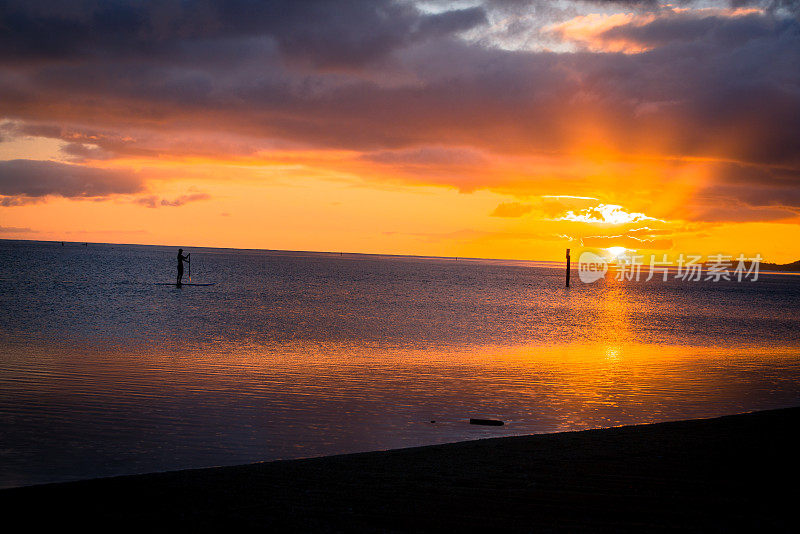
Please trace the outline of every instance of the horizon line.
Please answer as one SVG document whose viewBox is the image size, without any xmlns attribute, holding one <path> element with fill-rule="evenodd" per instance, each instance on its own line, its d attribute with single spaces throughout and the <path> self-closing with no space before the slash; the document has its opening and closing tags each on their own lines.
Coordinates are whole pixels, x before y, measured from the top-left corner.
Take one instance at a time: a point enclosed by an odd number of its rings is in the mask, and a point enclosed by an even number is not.
<svg viewBox="0 0 800 534">
<path fill-rule="evenodd" d="M 345 254 L 353 256 L 381 256 L 403 258 L 461 260 L 484 261 L 526 262 L 565 265 L 566 261 L 507 258 L 494 258 L 459 256 L 444 256 L 413 254 L 380 253 L 360 252 L 304 250 L 257 248 L 249 248 L 191 245 L 177 245 L 150 243 L 126 243 L 58 240 L 46 240 L 11 238 L 0 237 L 0 241 L 28 242 L 33 243 L 67 243 L 101 245 L 136 246 L 154 247 L 195 248 L 223 250 L 229 250 L 313 254 L 341 255 Z M 784 266 L 800 262 L 800 260 L 783 263 L 777 263 L 762 260 L 760 264 Z M 595 249 L 603 247 L 583 247 L 587 249 Z"/>
<path fill-rule="evenodd" d="M 297 250 L 283 249 L 227 247 L 194 245 L 180 245 L 145 243 L 126 243 L 56 240 L 46 240 L 11 238 L 0 238 L 0 241 L 8 241 L 38 243 L 66 243 L 100 245 L 139 246 L 153 247 L 192 248 L 269 252 L 283 252 L 313 254 L 322 254 L 339 255 L 343 254 L 365 256 L 385 256 L 394 257 L 463 260 L 526 262 L 564 264 L 564 261 L 505 258 L 492 258 L 457 256 L 443 256 L 412 254 L 380 253 L 336 251 Z"/>
</svg>

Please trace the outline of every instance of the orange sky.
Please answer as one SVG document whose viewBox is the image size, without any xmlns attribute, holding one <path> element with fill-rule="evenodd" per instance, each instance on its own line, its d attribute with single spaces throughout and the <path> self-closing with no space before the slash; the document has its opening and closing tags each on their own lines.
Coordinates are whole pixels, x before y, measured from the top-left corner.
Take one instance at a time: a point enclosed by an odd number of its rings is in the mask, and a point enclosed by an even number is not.
<svg viewBox="0 0 800 534">
<path fill-rule="evenodd" d="M 773 11 L 758 1 L 734 10 L 727 3 L 685 2 L 682 7 L 584 2 L 560 11 L 536 2 L 506 4 L 472 2 L 456 9 L 438 2 L 363 3 L 328 34 L 324 3 L 277 28 L 264 18 L 215 14 L 214 25 L 196 15 L 146 11 L 146 27 L 134 27 L 121 49 L 115 34 L 81 11 L 56 15 L 94 30 L 87 38 L 68 33 L 57 51 L 33 44 L 51 14 L 20 6 L 20 19 L 40 22 L 6 36 L 15 45 L 0 55 L 0 238 L 33 239 L 550 260 L 562 260 L 565 248 L 624 246 L 644 253 L 761 255 L 766 261 L 788 262 L 800 259 L 800 101 L 796 88 L 800 78 L 800 25 L 793 13 Z M 394 17 L 372 20 L 377 4 L 394 12 Z M 169 15 L 186 26 L 171 35 Z"/>
</svg>

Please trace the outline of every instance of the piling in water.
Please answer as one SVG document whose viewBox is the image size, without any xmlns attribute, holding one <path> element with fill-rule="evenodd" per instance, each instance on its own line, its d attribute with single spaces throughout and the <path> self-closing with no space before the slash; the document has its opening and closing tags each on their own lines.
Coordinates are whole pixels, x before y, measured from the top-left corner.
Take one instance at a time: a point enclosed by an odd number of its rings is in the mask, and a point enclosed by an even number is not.
<svg viewBox="0 0 800 534">
<path fill-rule="evenodd" d="M 570 248 L 566 249 L 566 284 L 565 288 L 570 286 Z"/>
</svg>

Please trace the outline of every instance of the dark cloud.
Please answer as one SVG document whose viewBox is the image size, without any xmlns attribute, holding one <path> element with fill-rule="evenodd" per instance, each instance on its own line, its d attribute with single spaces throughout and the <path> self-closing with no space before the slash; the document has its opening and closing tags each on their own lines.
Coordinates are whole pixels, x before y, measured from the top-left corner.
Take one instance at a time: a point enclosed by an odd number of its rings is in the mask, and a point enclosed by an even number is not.
<svg viewBox="0 0 800 534">
<path fill-rule="evenodd" d="M 644 24 L 637 22 L 614 27 L 598 34 L 598 39 L 611 41 L 622 39 L 646 47 L 659 47 L 676 42 L 683 44 L 696 41 L 706 41 L 712 46 L 739 46 L 752 40 L 768 38 L 781 31 L 777 26 L 790 23 L 777 21 L 757 13 L 732 17 L 715 14 L 703 15 L 681 11 L 662 16 Z"/>
<path fill-rule="evenodd" d="M 118 59 L 181 58 L 191 45 L 206 46 L 208 41 L 217 41 L 220 46 L 230 48 L 232 41 L 262 38 L 271 41 L 286 59 L 306 61 L 321 67 L 357 66 L 379 60 L 394 50 L 411 42 L 464 30 L 485 22 L 485 14 L 478 8 L 450 11 L 433 15 L 424 15 L 408 3 L 397 3 L 390 0 L 344 0 L 333 2 L 326 0 L 182 0 L 138 0 L 53 2 L 48 0 L 6 0 L 0 4 L 0 57 L 10 60 L 67 61 L 88 57 L 113 57 Z"/>
<path fill-rule="evenodd" d="M 702 188 L 695 194 L 694 205 L 690 219 L 708 221 L 736 221 L 775 220 L 796 218 L 800 209 L 800 170 L 757 167 L 733 164 L 716 164 L 715 181 Z"/>
<path fill-rule="evenodd" d="M 765 6 L 767 10 L 773 13 L 780 13 L 782 12 L 791 14 L 796 17 L 800 17 L 800 0 L 762 0 L 759 2 L 756 0 L 757 3 Z"/>
<path fill-rule="evenodd" d="M 91 160 L 100 160 L 112 158 L 115 155 L 97 146 L 92 146 L 88 144 L 71 142 L 61 147 L 61 152 L 69 156 L 71 161 L 76 162 Z"/>
<path fill-rule="evenodd" d="M 0 193 L 4 207 L 25 204 L 39 198 L 52 195 L 70 198 L 96 198 L 119 194 L 128 194 L 140 192 L 143 188 L 141 178 L 133 173 L 93 168 L 55 162 L 19 159 L 19 160 L 0 161 Z"/>
<path fill-rule="evenodd" d="M 323 146 L 367 150 L 397 148 L 412 145 L 458 144 L 506 151 L 559 150 L 581 134 L 575 118 L 600 113 L 609 119 L 608 143 L 626 150 L 640 151 L 642 142 L 656 133 L 667 136 L 664 149 L 676 155 L 739 157 L 755 162 L 798 161 L 798 136 L 794 135 L 800 125 L 800 96 L 797 92 L 800 39 L 796 23 L 764 23 L 769 36 L 736 44 L 673 42 L 643 55 L 513 53 L 450 41 L 419 49 L 405 61 L 416 82 L 386 86 L 356 77 L 345 79 L 275 70 L 262 79 L 215 77 L 214 70 L 189 77 L 160 65 L 141 66 L 80 64 L 39 69 L 30 80 L 33 89 L 17 97 L 0 83 L 1 111 L 9 115 L 25 115 L 43 119 L 56 113 L 69 121 L 93 114 L 110 124 L 167 127 L 178 124 L 225 129 L 256 136 L 289 139 Z M 69 101 L 69 107 L 56 109 L 42 102 Z M 732 138 L 731 143 L 718 143 L 711 140 Z M 97 109 L 97 99 L 102 98 L 105 106 Z"/>
</svg>

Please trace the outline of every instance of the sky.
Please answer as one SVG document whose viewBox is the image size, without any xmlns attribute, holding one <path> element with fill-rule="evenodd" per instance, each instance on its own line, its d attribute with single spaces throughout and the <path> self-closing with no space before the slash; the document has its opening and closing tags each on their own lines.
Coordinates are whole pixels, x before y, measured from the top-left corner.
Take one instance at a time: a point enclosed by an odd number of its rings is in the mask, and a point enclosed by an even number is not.
<svg viewBox="0 0 800 534">
<path fill-rule="evenodd" d="M 800 2 L 789 0 L 672 1 L 642 0 L 476 0 L 472 1 L 310 0 L 74 0 L 68 1 L 0 0 L 0 238 L 547 260 L 563 260 L 565 249 L 624 247 L 646 254 L 743 254 L 781 263 L 800 260 Z"/>
</svg>

